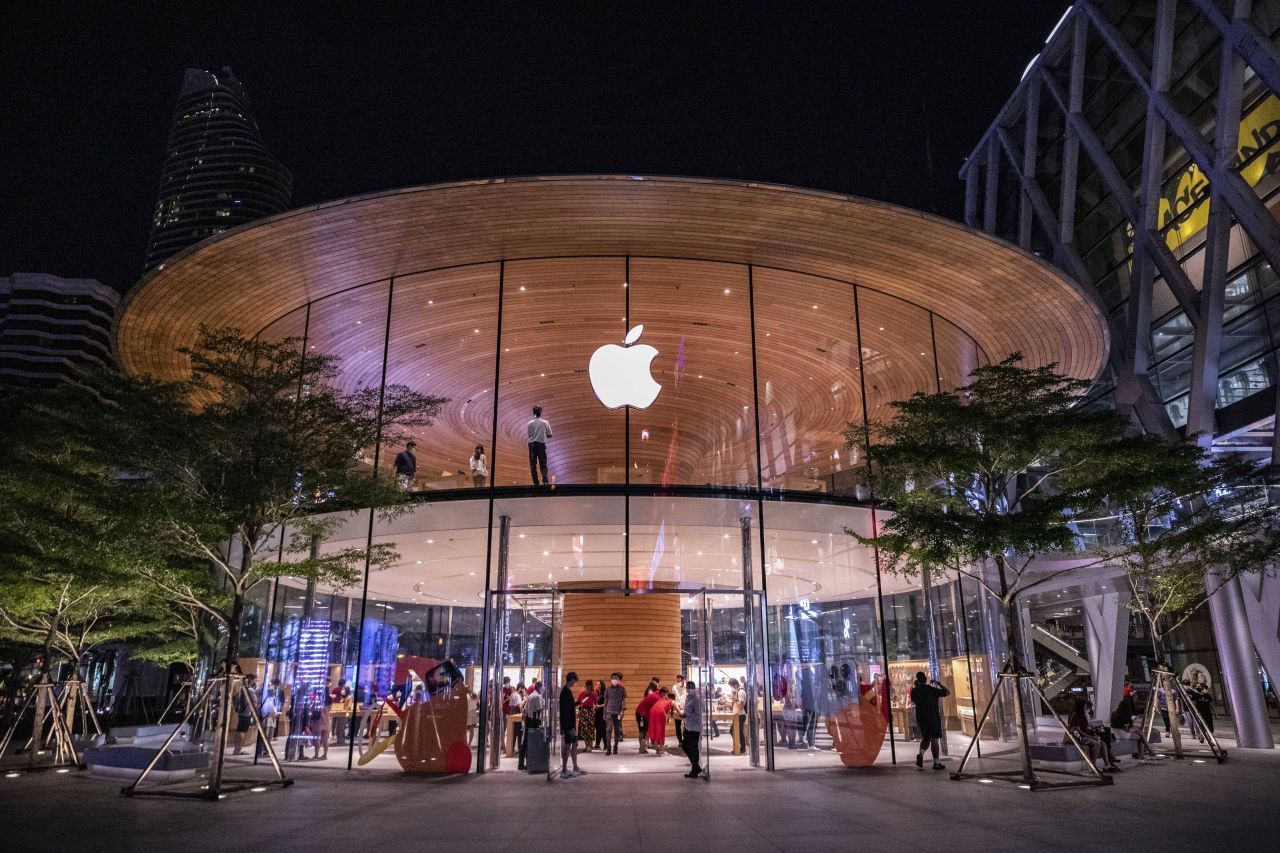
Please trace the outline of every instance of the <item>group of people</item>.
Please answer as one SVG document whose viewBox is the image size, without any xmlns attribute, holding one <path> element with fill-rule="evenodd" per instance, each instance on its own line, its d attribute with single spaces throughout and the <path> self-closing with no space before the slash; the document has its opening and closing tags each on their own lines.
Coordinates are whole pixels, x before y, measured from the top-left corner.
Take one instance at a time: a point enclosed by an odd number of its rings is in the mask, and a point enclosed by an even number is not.
<svg viewBox="0 0 1280 853">
<path fill-rule="evenodd" d="M 603 747 L 606 755 L 618 755 L 624 738 L 623 723 L 628 707 L 628 692 L 620 672 L 612 672 L 608 682 L 588 679 L 580 685 L 577 672 L 568 672 L 558 699 L 559 730 L 563 744 L 561 778 L 585 775 L 578 762 L 579 752 Z M 656 675 L 648 684 L 633 711 L 639 735 L 639 754 L 667 755 L 668 725 L 672 726 L 681 750 L 691 763 L 687 778 L 701 777 L 700 751 L 704 717 L 703 701 L 695 683 L 678 674 L 672 686 L 663 686 Z M 520 722 L 516 736 L 519 742 L 518 769 L 526 769 L 529 730 L 542 727 L 546 706 L 541 683 L 535 680 L 527 689 L 523 684 L 512 686 L 509 678 L 503 678 L 502 705 L 504 716 L 519 714 Z"/>
<path fill-rule="evenodd" d="M 550 485 L 548 472 L 547 442 L 552 436 L 551 424 L 542 416 L 542 406 L 533 406 L 532 416 L 526 426 L 530 471 L 533 485 Z M 394 457 L 393 468 L 396 482 L 401 490 L 409 491 L 415 488 L 417 475 L 416 441 L 408 440 L 403 449 Z M 484 445 L 477 444 L 468 460 L 468 475 L 474 488 L 483 488 L 488 484 L 489 472 Z"/>
<path fill-rule="evenodd" d="M 237 720 L 231 742 L 234 755 L 243 755 L 253 723 L 253 708 L 257 709 L 263 729 L 255 739 L 259 756 L 265 750 L 264 740 L 274 740 L 281 732 L 287 737 L 286 760 L 306 760 L 305 745 L 309 741 L 313 751 L 311 758 L 315 760 L 327 759 L 328 749 L 336 736 L 336 745 L 345 744 L 347 723 L 354 711 L 354 697 L 346 679 L 340 679 L 336 685 L 314 687 L 295 699 L 292 690 L 275 677 L 266 685 L 258 687 L 256 675 L 245 675 L 244 692 L 232 697 L 231 708 Z"/>
<path fill-rule="evenodd" d="M 1137 758 L 1157 758 L 1143 733 L 1141 720 L 1136 711 L 1134 696 L 1128 689 L 1109 719 L 1110 725 L 1102 725 L 1093 721 L 1094 706 L 1088 699 L 1078 699 L 1074 704 L 1073 709 L 1067 720 L 1067 730 L 1062 741 L 1069 744 L 1073 738 L 1081 746 L 1100 773 L 1109 774 L 1122 772 L 1116 761 L 1113 745 L 1119 740 L 1137 741 Z"/>
</svg>

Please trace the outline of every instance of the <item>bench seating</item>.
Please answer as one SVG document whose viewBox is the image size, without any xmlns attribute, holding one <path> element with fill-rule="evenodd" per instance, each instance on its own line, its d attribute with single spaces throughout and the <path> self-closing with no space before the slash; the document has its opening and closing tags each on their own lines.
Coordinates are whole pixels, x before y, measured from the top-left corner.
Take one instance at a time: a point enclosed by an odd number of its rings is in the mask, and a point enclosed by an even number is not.
<svg viewBox="0 0 1280 853">
<path fill-rule="evenodd" d="M 1047 742 L 1033 742 L 1029 744 L 1029 751 L 1032 761 L 1049 766 L 1045 768 L 1078 772 L 1086 770 L 1085 762 L 1078 751 L 1070 744 L 1063 744 L 1059 739 Z M 1138 741 L 1133 739 L 1118 738 L 1111 745 L 1112 753 L 1117 757 L 1137 755 Z M 1162 738 L 1159 732 L 1153 730 L 1150 741 L 1153 745 L 1161 742 Z"/>
<path fill-rule="evenodd" d="M 83 759 L 93 775 L 114 778 L 136 778 L 155 756 L 160 747 L 120 746 L 93 748 L 85 751 Z M 198 772 L 207 769 L 210 764 L 210 753 L 176 744 L 160 758 L 149 777 L 157 782 L 166 782 L 194 778 Z"/>
</svg>

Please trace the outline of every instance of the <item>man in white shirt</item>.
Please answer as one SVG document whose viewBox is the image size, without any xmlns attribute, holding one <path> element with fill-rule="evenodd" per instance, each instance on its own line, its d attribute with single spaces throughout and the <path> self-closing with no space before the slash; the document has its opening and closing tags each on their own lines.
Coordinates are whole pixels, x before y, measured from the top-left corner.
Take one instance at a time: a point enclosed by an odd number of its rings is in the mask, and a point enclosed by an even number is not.
<svg viewBox="0 0 1280 853">
<path fill-rule="evenodd" d="M 535 405 L 532 410 L 533 418 L 528 422 L 527 427 L 530 469 L 533 485 L 549 485 L 546 440 L 553 436 L 549 422 L 542 417 L 542 406 Z M 541 484 L 539 480 L 539 467 L 541 471 Z"/>
</svg>

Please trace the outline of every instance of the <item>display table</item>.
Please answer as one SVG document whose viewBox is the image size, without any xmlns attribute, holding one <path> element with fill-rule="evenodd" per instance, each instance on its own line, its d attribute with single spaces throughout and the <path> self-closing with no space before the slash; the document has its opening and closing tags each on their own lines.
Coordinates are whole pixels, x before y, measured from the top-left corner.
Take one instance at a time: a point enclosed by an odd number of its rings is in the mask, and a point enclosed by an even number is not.
<svg viewBox="0 0 1280 853">
<path fill-rule="evenodd" d="M 504 740 L 504 756 L 509 758 L 516 756 L 517 745 L 515 742 L 515 727 L 521 722 L 522 718 L 520 713 L 508 715 L 506 719 L 505 735 Z"/>
<path fill-rule="evenodd" d="M 740 744 L 742 740 L 742 736 L 739 725 L 739 716 L 730 712 L 718 712 L 710 714 L 710 720 L 714 721 L 719 724 L 727 724 L 730 730 L 731 736 L 731 750 L 732 754 L 738 754 L 740 750 Z"/>
</svg>

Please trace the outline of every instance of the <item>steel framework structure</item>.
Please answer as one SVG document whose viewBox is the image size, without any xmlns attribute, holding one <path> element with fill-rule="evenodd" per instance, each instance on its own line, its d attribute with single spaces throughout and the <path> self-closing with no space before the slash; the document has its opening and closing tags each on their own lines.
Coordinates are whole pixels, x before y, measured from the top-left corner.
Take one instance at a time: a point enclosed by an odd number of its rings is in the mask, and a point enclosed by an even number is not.
<svg viewBox="0 0 1280 853">
<path fill-rule="evenodd" d="M 1280 271 L 1280 225 L 1268 204 L 1241 174 L 1239 129 L 1246 91 L 1254 92 L 1253 105 L 1280 89 L 1280 49 L 1254 18 L 1276 14 L 1271 0 L 1079 0 L 1064 14 L 1014 92 L 959 172 L 966 188 L 965 224 L 1006 238 L 1047 257 L 1107 303 L 1112 341 L 1108 372 L 1116 406 L 1137 419 L 1145 430 L 1174 438 L 1179 431 L 1153 378 L 1153 287 L 1161 279 L 1193 335 L 1185 432 L 1208 444 L 1280 458 L 1280 432 L 1274 426 L 1280 402 L 1272 369 L 1269 387 L 1253 396 L 1277 399 L 1261 410 L 1254 404 L 1251 424 L 1218 423 L 1218 396 L 1232 233 L 1246 236 L 1257 259 Z M 1085 177 L 1115 200 L 1127 242 L 1128 290 L 1123 299 L 1108 301 L 1100 285 L 1114 270 L 1100 278 L 1085 261 L 1088 248 L 1077 244 L 1077 231 L 1098 191 L 1081 192 Z M 1183 160 L 1208 182 L 1194 202 L 1208 204 L 1202 263 L 1170 247 L 1161 218 L 1168 164 Z M 1108 82 L 1087 71 L 1101 64 L 1114 69 L 1122 87 L 1135 87 L 1145 104 L 1139 164 L 1117 162 L 1115 111 L 1090 109 L 1087 94 L 1105 97 Z M 1175 58 L 1196 51 L 1217 56 L 1217 90 L 1205 94 L 1204 103 L 1215 108 L 1194 121 L 1173 96 Z M 1196 21 L 1196 44 L 1178 40 Z M 1053 161 L 1047 179 L 1040 167 L 1046 159 Z"/>
</svg>

